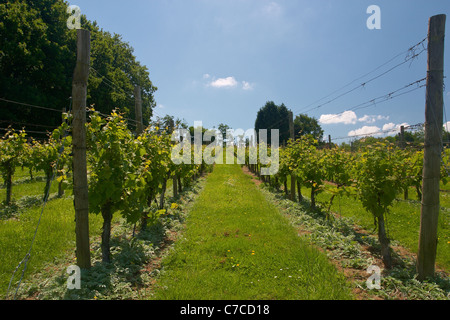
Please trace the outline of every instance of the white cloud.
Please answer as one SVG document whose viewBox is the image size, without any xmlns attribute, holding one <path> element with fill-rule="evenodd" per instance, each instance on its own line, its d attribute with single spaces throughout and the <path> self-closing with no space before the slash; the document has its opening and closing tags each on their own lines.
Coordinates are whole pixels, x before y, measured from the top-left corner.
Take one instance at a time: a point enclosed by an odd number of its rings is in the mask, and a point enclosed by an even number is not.
<svg viewBox="0 0 450 320">
<path fill-rule="evenodd" d="M 409 124 L 407 123 L 397 124 L 390 122 L 392 123 L 387 123 L 382 126 L 382 128 L 380 128 L 376 126 L 364 126 L 361 128 L 354 130 L 350 131 L 347 136 L 358 136 L 365 135 L 369 136 L 394 135 L 398 134 L 400 131 L 401 126 L 407 127 Z"/>
<path fill-rule="evenodd" d="M 446 121 L 448 122 L 444 123 L 444 130 L 448 132 L 450 132 L 450 121 Z"/>
<path fill-rule="evenodd" d="M 156 107 L 160 109 L 165 109 L 166 107 L 164 105 L 160 104 Z"/>
<path fill-rule="evenodd" d="M 384 124 L 382 130 L 384 131 L 393 129 L 397 126 L 393 123 L 386 123 L 388 124 Z"/>
<path fill-rule="evenodd" d="M 236 77 L 231 76 L 224 78 L 217 78 L 217 79 L 208 74 L 204 74 L 202 78 L 209 81 L 206 84 L 206 86 L 217 88 L 231 88 L 238 87 L 238 84 L 242 90 L 244 90 L 248 91 L 253 89 L 254 88 L 254 84 L 247 81 L 243 81 L 239 82 L 234 78 Z"/>
<path fill-rule="evenodd" d="M 322 124 L 335 124 L 339 123 L 350 124 L 356 124 L 357 118 L 356 113 L 352 111 L 346 111 L 340 114 L 324 114 L 320 116 L 319 121 Z"/>
<path fill-rule="evenodd" d="M 388 123 L 384 125 L 383 126 L 382 130 L 385 131 L 390 131 L 385 134 L 389 135 L 395 135 L 399 133 L 402 125 L 403 126 L 406 127 L 410 125 L 408 123 L 396 124 L 392 123 Z"/>
<path fill-rule="evenodd" d="M 242 81 L 242 89 L 245 90 L 252 90 L 254 86 L 255 85 L 248 83 L 250 82 L 244 81 Z"/>
<path fill-rule="evenodd" d="M 355 130 L 349 131 L 348 136 L 370 135 L 375 135 L 373 136 L 380 135 L 379 130 L 380 132 L 380 128 L 376 126 L 363 126 L 363 127 Z"/>
<path fill-rule="evenodd" d="M 363 122 L 369 124 L 375 123 L 376 121 L 385 120 L 389 120 L 389 116 L 377 115 L 365 115 L 358 118 L 355 112 L 351 111 L 347 111 L 337 114 L 324 114 L 320 116 L 319 121 L 322 124 L 336 124 L 340 123 L 347 124 L 355 124 L 358 122 Z"/>
<path fill-rule="evenodd" d="M 210 85 L 211 86 L 217 88 L 235 87 L 238 83 L 234 77 L 228 77 L 226 78 L 220 78 L 211 82 Z"/>
<path fill-rule="evenodd" d="M 374 123 L 379 120 L 389 120 L 389 116 L 375 115 L 365 115 L 357 120 L 360 122 L 370 123 Z"/>
</svg>

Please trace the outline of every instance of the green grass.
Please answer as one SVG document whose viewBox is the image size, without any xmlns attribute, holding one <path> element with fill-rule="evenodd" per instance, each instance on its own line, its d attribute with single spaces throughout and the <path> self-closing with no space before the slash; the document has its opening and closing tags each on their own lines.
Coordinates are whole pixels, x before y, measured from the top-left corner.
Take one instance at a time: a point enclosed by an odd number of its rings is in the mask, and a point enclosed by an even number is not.
<svg viewBox="0 0 450 320">
<path fill-rule="evenodd" d="M 35 174 L 36 179 L 30 180 L 28 176 L 28 171 L 18 168 L 14 177 L 13 194 L 16 200 L 14 205 L 8 208 L 2 208 L 3 217 L 0 221 L 0 298 L 4 298 L 13 272 L 19 263 L 26 255 L 30 247 L 43 205 L 42 199 L 45 182 L 41 179 L 42 175 Z M 51 197 L 46 204 L 31 253 L 31 257 L 28 263 L 24 278 L 25 280 L 29 278 L 47 264 L 52 263 L 58 257 L 64 256 L 70 250 L 75 250 L 75 227 L 73 201 L 70 192 L 66 192 L 67 196 L 60 198 Z M 90 231 L 92 235 L 101 233 L 101 216 L 90 215 Z M 20 278 L 23 268 L 23 264 L 18 270 L 12 282 L 12 290 Z M 54 180 L 51 189 L 51 193 L 57 192 L 57 184 Z M 5 190 L 1 189 L 0 196 L 4 196 Z M 12 217 L 4 214 L 13 211 Z"/>
<path fill-rule="evenodd" d="M 413 253 L 417 253 L 420 227 L 420 213 L 421 205 L 414 188 L 410 188 L 408 200 L 403 200 L 403 194 L 399 194 L 387 216 L 387 222 L 389 237 Z M 450 271 L 450 183 L 445 186 L 441 185 L 440 201 L 441 209 L 439 216 L 438 227 L 438 242 L 436 262 L 437 266 Z M 334 199 L 331 211 L 338 213 L 342 216 L 352 218 L 354 222 L 370 232 L 375 229 L 373 216 L 363 208 L 361 202 L 352 197 L 343 196 Z M 328 191 L 329 186 L 325 185 L 325 190 L 316 197 L 318 203 L 322 203 L 325 208 L 327 208 L 332 194 Z M 302 195 L 309 199 L 310 189 L 302 187 Z"/>
<path fill-rule="evenodd" d="M 13 177 L 12 194 L 12 200 L 18 200 L 26 196 L 37 196 L 44 197 L 45 180 L 44 172 L 33 172 L 33 179 L 30 178 L 29 173 L 27 168 L 23 169 L 18 167 Z M 6 189 L 3 184 L 5 183 L 1 177 L 0 179 L 0 202 L 3 202 L 6 198 Z M 51 185 L 50 193 L 55 193 L 58 189 L 58 184 L 55 180 Z"/>
<path fill-rule="evenodd" d="M 176 245 L 174 250 L 163 262 L 163 270 L 154 299 L 252 299 L 351 299 L 350 287 L 343 277 L 329 261 L 325 254 L 310 246 L 298 236 L 294 228 L 251 182 L 251 178 L 243 173 L 239 165 L 216 165 L 213 173 L 208 177 L 206 185 L 189 214 L 187 225 L 182 238 Z"/>
</svg>

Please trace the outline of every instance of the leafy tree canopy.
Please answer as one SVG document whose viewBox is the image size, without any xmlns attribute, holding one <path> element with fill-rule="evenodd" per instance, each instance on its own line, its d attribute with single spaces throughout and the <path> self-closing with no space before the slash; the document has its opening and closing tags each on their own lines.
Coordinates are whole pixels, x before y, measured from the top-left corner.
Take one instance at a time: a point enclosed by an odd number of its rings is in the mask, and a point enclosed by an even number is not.
<svg viewBox="0 0 450 320">
<path fill-rule="evenodd" d="M 289 120 L 288 115 L 289 111 L 286 106 L 282 104 L 278 107 L 273 101 L 269 101 L 258 111 L 257 116 L 255 123 L 255 129 L 257 133 L 257 138 L 259 143 L 259 130 L 263 129 L 267 129 L 267 142 L 270 143 L 271 141 L 271 129 L 279 129 L 280 145 L 287 142 L 289 138 Z"/>
<path fill-rule="evenodd" d="M 76 61 L 76 30 L 69 30 L 66 25 L 69 15 L 66 11 L 69 4 L 62 0 L 42 0 L 38 1 L 26 0 L 0 0 L 0 84 L 0 98 L 53 109 L 60 111 L 69 106 L 72 87 L 72 77 Z M 127 118 L 135 119 L 133 90 L 135 85 L 140 85 L 142 89 L 142 105 L 144 125 L 147 125 L 155 105 L 153 94 L 157 89 L 149 79 L 149 72 L 146 66 L 141 65 L 133 54 L 133 48 L 118 35 L 109 33 L 100 28 L 96 22 L 91 22 L 82 14 L 81 21 L 82 28 L 91 31 L 91 68 L 88 89 L 88 105 L 94 105 L 98 111 L 108 114 L 114 109 L 120 109 Z M 27 130 L 50 131 L 61 124 L 61 113 L 0 101 L 1 114 L 0 127 L 4 128 L 10 125 L 20 130 L 25 125 Z"/>
<path fill-rule="evenodd" d="M 271 134 L 270 129 L 279 129 L 280 145 L 286 144 L 290 137 L 289 126 L 289 110 L 283 103 L 278 106 L 272 101 L 269 101 L 258 111 L 255 123 L 255 129 L 258 133 L 260 129 L 268 129 L 267 136 L 267 142 L 270 143 L 271 139 Z M 294 122 L 295 139 L 307 135 L 312 135 L 316 140 L 321 141 L 324 133 L 317 119 L 310 117 L 305 114 L 300 114 L 295 117 Z"/>
<path fill-rule="evenodd" d="M 295 117 L 294 122 L 294 130 L 296 139 L 302 136 L 309 135 L 320 142 L 323 140 L 323 136 L 324 132 L 316 118 L 307 116 L 306 114 L 300 114 Z"/>
</svg>

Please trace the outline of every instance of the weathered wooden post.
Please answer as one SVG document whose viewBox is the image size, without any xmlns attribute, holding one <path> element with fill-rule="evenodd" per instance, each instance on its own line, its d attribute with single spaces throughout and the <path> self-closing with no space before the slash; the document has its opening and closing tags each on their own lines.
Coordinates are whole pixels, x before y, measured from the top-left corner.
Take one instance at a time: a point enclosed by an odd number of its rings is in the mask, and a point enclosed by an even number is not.
<svg viewBox="0 0 450 320">
<path fill-rule="evenodd" d="M 136 131 L 137 135 L 138 135 L 142 134 L 143 130 L 143 121 L 142 108 L 141 91 L 141 87 L 139 86 L 135 86 L 134 92 L 135 102 L 135 115 L 137 124 Z"/>
<path fill-rule="evenodd" d="M 87 269 L 91 267 L 89 238 L 89 221 L 88 190 L 87 171 L 86 148 L 86 131 L 85 127 L 86 119 L 86 107 L 87 85 L 90 67 L 90 31 L 79 29 L 77 31 L 77 60 L 74 72 L 72 88 L 73 110 L 73 187 L 76 229 L 76 251 L 77 265 L 83 269 Z"/>
<path fill-rule="evenodd" d="M 293 142 L 295 141 L 294 124 L 293 115 L 292 111 L 289 111 L 289 122 L 290 138 L 292 141 Z M 295 193 L 296 179 L 294 174 L 292 172 L 291 175 L 291 187 L 290 200 L 295 201 L 296 198 Z"/>
<path fill-rule="evenodd" d="M 440 206 L 439 191 L 442 144 L 443 118 L 443 80 L 444 58 L 444 44 L 446 15 L 442 14 L 431 17 L 429 21 L 428 40 L 428 63 L 426 93 L 424 159 L 422 193 L 421 219 L 420 226 L 419 245 L 417 259 L 417 265 L 418 279 L 421 281 L 428 277 L 434 276 L 437 244 L 437 236 L 438 218 Z"/>
</svg>

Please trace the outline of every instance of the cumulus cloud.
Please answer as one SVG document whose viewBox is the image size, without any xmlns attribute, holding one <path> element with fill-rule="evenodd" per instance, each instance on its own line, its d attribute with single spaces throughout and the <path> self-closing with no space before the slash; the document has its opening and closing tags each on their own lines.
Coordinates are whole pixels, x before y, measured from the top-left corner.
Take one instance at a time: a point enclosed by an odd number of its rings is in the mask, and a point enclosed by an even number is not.
<svg viewBox="0 0 450 320">
<path fill-rule="evenodd" d="M 388 135 L 394 135 L 400 132 L 401 126 L 402 126 L 406 127 L 410 125 L 408 123 L 396 124 L 392 123 L 388 123 L 384 125 L 383 124 L 382 130 L 385 131 L 390 131 L 385 133 Z"/>
<path fill-rule="evenodd" d="M 407 123 L 397 124 L 390 122 L 392 123 L 387 123 L 382 126 L 382 128 L 381 128 L 377 126 L 364 126 L 361 128 L 350 131 L 348 134 L 349 137 L 355 136 L 359 136 L 363 135 L 372 136 L 391 135 L 395 135 L 399 133 L 400 131 L 401 126 L 407 127 L 409 124 Z"/>
<path fill-rule="evenodd" d="M 393 129 L 397 126 L 393 123 L 386 123 L 388 124 L 384 124 L 382 130 L 384 131 Z"/>
<path fill-rule="evenodd" d="M 238 83 L 234 77 L 228 77 L 224 78 L 219 78 L 215 80 L 211 81 L 209 85 L 216 88 L 225 88 L 236 87 Z"/>
<path fill-rule="evenodd" d="M 389 120 L 389 116 L 375 115 L 365 115 L 358 118 L 355 112 L 351 111 L 347 111 L 337 114 L 324 114 L 320 116 L 319 121 L 322 124 L 336 124 L 340 123 L 345 124 L 355 124 L 358 122 L 362 122 L 370 124 L 374 123 L 381 120 Z"/>
<path fill-rule="evenodd" d="M 371 123 L 375 123 L 376 121 L 383 120 L 389 120 L 389 116 L 375 115 L 364 115 L 363 117 L 359 118 L 358 119 L 359 122 Z"/>
<path fill-rule="evenodd" d="M 376 126 L 362 126 L 364 127 L 354 130 L 350 131 L 348 134 L 349 137 L 355 136 L 366 135 L 371 135 L 375 136 L 380 135 L 380 128 Z"/>
<path fill-rule="evenodd" d="M 322 124 L 335 124 L 339 123 L 350 124 L 356 124 L 357 120 L 357 117 L 355 112 L 351 111 L 346 111 L 340 114 L 324 114 L 320 116 L 319 121 Z"/>
<path fill-rule="evenodd" d="M 448 132 L 450 132 L 450 121 L 446 121 L 448 122 L 444 123 L 444 130 Z"/>
<path fill-rule="evenodd" d="M 231 76 L 223 78 L 217 78 L 213 77 L 209 74 L 204 74 L 203 77 L 204 80 L 207 80 L 206 85 L 206 86 L 210 87 L 219 88 L 232 88 L 239 87 L 243 90 L 248 91 L 253 89 L 254 88 L 254 84 L 247 81 L 237 81 L 235 77 Z"/>
</svg>

